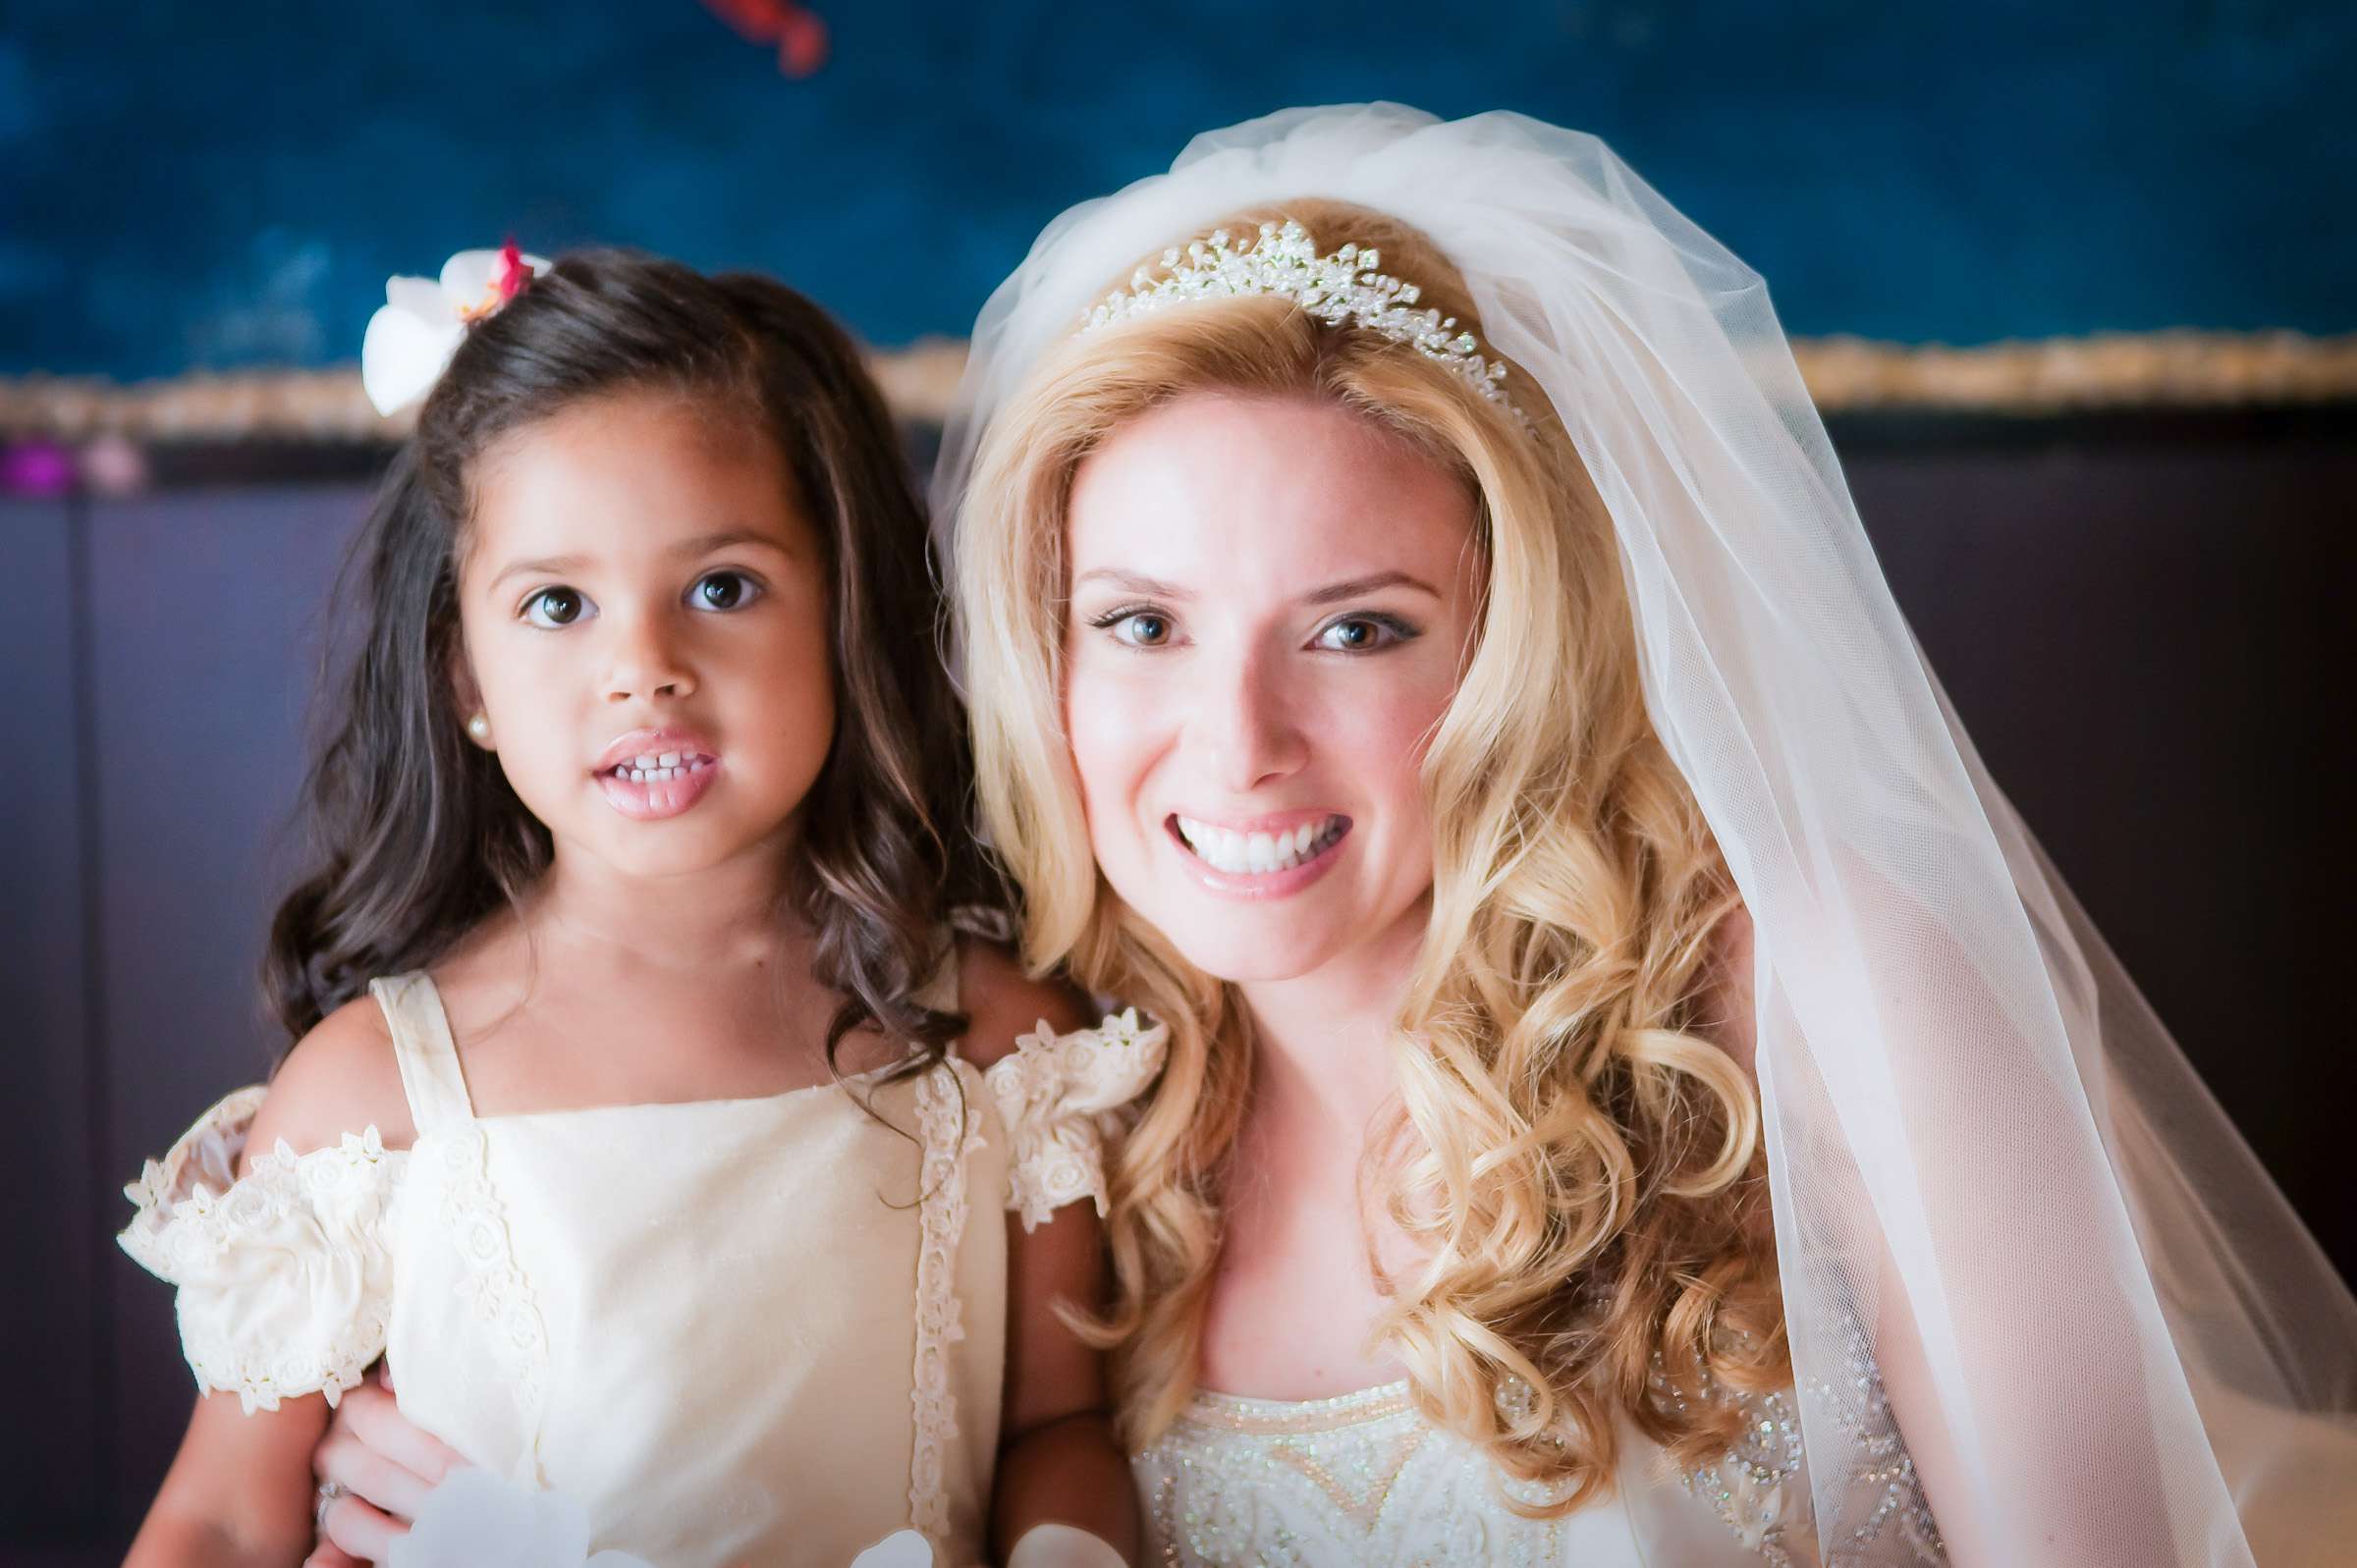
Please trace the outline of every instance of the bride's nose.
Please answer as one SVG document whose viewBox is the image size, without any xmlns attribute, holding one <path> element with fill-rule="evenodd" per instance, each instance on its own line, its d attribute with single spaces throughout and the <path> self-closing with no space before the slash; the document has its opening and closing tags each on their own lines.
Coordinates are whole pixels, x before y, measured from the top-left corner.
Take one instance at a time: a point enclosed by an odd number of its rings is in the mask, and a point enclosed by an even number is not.
<svg viewBox="0 0 2357 1568">
<path fill-rule="evenodd" d="M 1307 755 L 1306 738 L 1297 721 L 1298 711 L 1283 677 L 1282 657 L 1250 648 L 1212 662 L 1196 686 L 1190 737 L 1208 755 L 1213 779 L 1222 787 L 1238 795 L 1285 777 L 1301 767 Z"/>
</svg>

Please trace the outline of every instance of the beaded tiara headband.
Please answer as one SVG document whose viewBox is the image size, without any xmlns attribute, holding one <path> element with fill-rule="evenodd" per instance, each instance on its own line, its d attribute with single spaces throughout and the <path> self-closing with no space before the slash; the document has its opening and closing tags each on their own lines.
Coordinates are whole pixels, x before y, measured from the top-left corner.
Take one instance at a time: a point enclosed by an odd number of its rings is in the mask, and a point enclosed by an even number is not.
<svg viewBox="0 0 2357 1568">
<path fill-rule="evenodd" d="M 1140 266 L 1125 289 L 1115 291 L 1084 314 L 1080 333 L 1180 304 L 1213 298 L 1273 295 L 1289 298 L 1308 314 L 1330 325 L 1362 327 L 1410 348 L 1460 377 L 1488 401 L 1512 408 L 1502 387 L 1507 366 L 1482 355 L 1479 340 L 1432 307 L 1417 309 L 1419 287 L 1379 271 L 1380 251 L 1348 243 L 1324 256 L 1300 222 L 1263 223 L 1256 234 L 1237 241 L 1225 229 L 1163 253 L 1161 277 Z"/>
</svg>

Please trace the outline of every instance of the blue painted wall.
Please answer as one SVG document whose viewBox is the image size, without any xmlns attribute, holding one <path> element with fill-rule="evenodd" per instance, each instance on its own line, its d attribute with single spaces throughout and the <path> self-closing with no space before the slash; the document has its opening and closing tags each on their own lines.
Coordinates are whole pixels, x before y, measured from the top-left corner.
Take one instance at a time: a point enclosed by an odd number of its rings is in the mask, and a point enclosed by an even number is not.
<svg viewBox="0 0 2357 1568">
<path fill-rule="evenodd" d="M 964 330 L 986 292 L 1061 206 L 1162 167 L 1188 134 L 1290 103 L 1392 96 L 1449 114 L 1505 106 L 1599 131 L 1669 195 L 1768 274 L 1791 331 L 1950 341 L 2170 326 L 2357 328 L 2357 7 L 2269 0 L 2081 0 L 2068 6 L 1832 0 L 1554 0 L 1439 6 L 1396 0 L 1165 0 L 1153 5 L 812 0 L 835 35 L 832 63 L 798 83 L 693 0 L 205 6 L 187 0 L 10 0 L 0 15 L 0 374 L 40 369 L 145 377 L 190 367 L 349 361 L 390 271 L 430 272 L 450 250 L 515 235 L 537 249 L 604 240 L 784 273 L 879 344 Z"/>
</svg>

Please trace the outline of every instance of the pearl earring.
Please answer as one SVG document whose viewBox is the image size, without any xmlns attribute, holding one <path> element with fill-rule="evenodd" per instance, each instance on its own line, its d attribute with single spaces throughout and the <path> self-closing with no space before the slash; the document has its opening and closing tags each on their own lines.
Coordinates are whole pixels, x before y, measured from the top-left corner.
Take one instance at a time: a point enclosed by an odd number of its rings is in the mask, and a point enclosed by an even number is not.
<svg viewBox="0 0 2357 1568">
<path fill-rule="evenodd" d="M 466 721 L 466 728 L 468 734 L 478 742 L 487 742 L 491 732 L 489 721 L 486 715 L 477 712 Z"/>
</svg>

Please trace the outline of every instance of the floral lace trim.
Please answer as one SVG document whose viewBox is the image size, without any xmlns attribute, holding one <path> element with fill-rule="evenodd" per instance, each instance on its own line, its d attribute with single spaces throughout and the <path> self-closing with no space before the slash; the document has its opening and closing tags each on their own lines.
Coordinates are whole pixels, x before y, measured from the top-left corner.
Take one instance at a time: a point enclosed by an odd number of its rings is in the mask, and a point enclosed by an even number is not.
<svg viewBox="0 0 2357 1568">
<path fill-rule="evenodd" d="M 910 1521 L 940 1551 L 946 1549 L 950 1534 L 945 1455 L 958 1431 L 955 1394 L 950 1381 L 948 1347 L 965 1337 L 954 1273 L 955 1256 L 967 1215 L 966 1155 L 983 1143 L 964 1105 L 955 1066 L 947 1065 L 926 1073 L 915 1086 L 915 1108 L 924 1149 L 921 1166 L 920 1246 L 917 1265 L 914 1366 L 911 1395 L 914 1428 L 909 1489 Z"/>
<path fill-rule="evenodd" d="M 493 1328 L 492 1340 L 505 1354 L 513 1374 L 511 1388 L 529 1430 L 535 1430 L 542 1407 L 548 1359 L 548 1337 L 532 1287 L 516 1263 L 504 1209 L 487 1176 L 488 1139 L 479 1124 L 469 1121 L 434 1129 L 425 1140 L 434 1146 L 446 1177 L 441 1220 L 466 1270 L 463 1285 L 478 1318 Z"/>
<path fill-rule="evenodd" d="M 1060 1035 L 1043 1020 L 983 1075 L 1012 1142 L 1007 1209 L 1018 1215 L 1027 1231 L 1048 1220 L 1056 1209 L 1084 1198 L 1093 1200 L 1100 1217 L 1107 1212 L 1108 1196 L 1103 1162 L 1104 1141 L 1123 1130 L 1123 1109 L 1151 1084 L 1163 1065 L 1169 1035 L 1167 1025 L 1141 1026 L 1134 1008 L 1105 1018 L 1097 1027 Z"/>
<path fill-rule="evenodd" d="M 338 1144 L 299 1154 L 283 1139 L 252 1161 L 246 1177 L 234 1171 L 267 1089 L 253 1085 L 231 1094 L 205 1112 L 160 1161 L 146 1161 L 137 1179 L 123 1189 L 137 1213 L 117 1240 L 129 1256 L 159 1278 L 184 1288 L 206 1279 L 241 1241 L 329 1210 L 379 1215 L 407 1172 L 408 1152 L 384 1150 L 377 1126 L 343 1134 Z M 181 1313 L 183 1348 L 200 1389 L 237 1393 L 244 1413 L 276 1412 L 282 1400 L 320 1391 L 332 1409 L 383 1350 L 391 1303 L 382 1282 L 370 1289 L 363 1269 L 356 1309 L 331 1332 L 313 1335 L 278 1334 L 259 1345 L 240 1340 L 227 1324 L 208 1323 L 206 1313 Z"/>
</svg>

